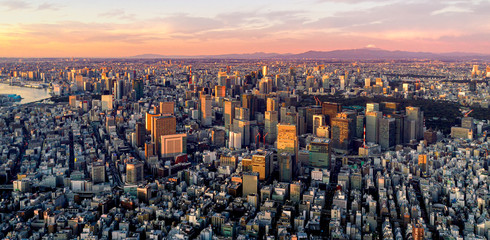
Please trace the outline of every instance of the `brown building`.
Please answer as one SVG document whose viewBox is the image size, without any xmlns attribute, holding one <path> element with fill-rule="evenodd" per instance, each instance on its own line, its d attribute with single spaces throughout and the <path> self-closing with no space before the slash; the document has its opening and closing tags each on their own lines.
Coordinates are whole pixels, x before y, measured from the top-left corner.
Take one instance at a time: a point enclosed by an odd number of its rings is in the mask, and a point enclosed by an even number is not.
<svg viewBox="0 0 490 240">
<path fill-rule="evenodd" d="M 156 152 L 160 154 L 161 148 L 161 136 L 175 134 L 176 132 L 176 120 L 175 116 L 167 115 L 163 116 L 153 117 L 153 124 L 151 133 L 153 137 L 153 140 L 156 146 Z"/>
<path fill-rule="evenodd" d="M 160 113 L 163 114 L 169 114 L 173 115 L 174 113 L 175 103 L 173 102 L 160 102 Z"/>
<path fill-rule="evenodd" d="M 341 104 L 337 103 L 327 102 L 323 102 L 322 105 L 322 114 L 326 116 L 326 124 L 330 126 L 331 124 L 331 120 L 337 116 L 337 114 L 341 112 L 342 111 L 342 107 Z"/>
</svg>

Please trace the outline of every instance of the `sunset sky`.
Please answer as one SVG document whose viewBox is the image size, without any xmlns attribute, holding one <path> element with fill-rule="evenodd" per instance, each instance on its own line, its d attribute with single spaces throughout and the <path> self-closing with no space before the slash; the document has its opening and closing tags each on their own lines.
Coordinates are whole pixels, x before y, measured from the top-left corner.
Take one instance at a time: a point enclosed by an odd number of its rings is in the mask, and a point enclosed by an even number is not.
<svg viewBox="0 0 490 240">
<path fill-rule="evenodd" d="M 0 0 L 0 57 L 123 57 L 141 54 L 189 55 L 264 52 L 289 53 L 298 53 L 310 50 L 327 50 L 375 47 L 390 50 L 445 52 L 469 52 L 490 54 L 490 0 L 384 0 L 380 1 L 348 0 L 239 0 L 193 0 L 133 0 L 109 0 L 105 1 L 85 0 L 62 0 L 46 1 Z"/>
</svg>

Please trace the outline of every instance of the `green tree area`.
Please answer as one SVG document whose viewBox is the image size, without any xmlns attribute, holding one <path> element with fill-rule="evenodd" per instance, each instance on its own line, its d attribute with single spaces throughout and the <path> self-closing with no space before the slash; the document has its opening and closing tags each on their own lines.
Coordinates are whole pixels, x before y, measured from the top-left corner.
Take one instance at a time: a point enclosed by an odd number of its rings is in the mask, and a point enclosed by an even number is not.
<svg viewBox="0 0 490 240">
<path fill-rule="evenodd" d="M 366 103 L 370 103 L 374 102 L 378 103 L 385 102 L 394 102 L 399 103 L 399 110 L 404 110 L 407 106 L 420 107 L 424 114 L 427 129 L 439 130 L 446 134 L 450 134 L 451 127 L 456 126 L 460 126 L 463 115 L 460 110 L 462 106 L 458 103 L 439 101 L 424 99 L 407 99 L 388 97 L 378 96 L 374 98 L 362 97 L 345 98 L 341 95 L 324 95 L 316 97 L 322 102 L 334 102 L 342 104 L 343 107 L 354 106 L 366 107 Z M 480 120 L 486 120 L 490 119 L 490 112 L 488 109 L 480 108 L 471 108 L 474 110 L 468 115 Z M 315 100 L 313 95 L 301 95 L 300 106 L 316 105 Z"/>
</svg>

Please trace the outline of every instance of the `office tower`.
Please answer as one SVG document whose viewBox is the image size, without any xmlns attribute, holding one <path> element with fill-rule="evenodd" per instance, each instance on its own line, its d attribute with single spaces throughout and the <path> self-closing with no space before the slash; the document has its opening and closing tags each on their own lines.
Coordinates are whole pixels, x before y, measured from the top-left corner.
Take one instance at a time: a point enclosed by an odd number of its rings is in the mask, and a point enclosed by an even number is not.
<svg viewBox="0 0 490 240">
<path fill-rule="evenodd" d="M 83 89 L 84 83 L 84 77 L 81 75 L 77 75 L 75 78 L 77 89 L 78 91 L 79 89 L 79 91 Z"/>
<path fill-rule="evenodd" d="M 153 118 L 159 116 L 160 116 L 160 114 L 156 114 L 153 112 L 147 112 L 145 118 L 146 125 L 146 129 L 148 132 L 152 132 L 151 131 L 153 127 Z"/>
<path fill-rule="evenodd" d="M 331 126 L 331 130 L 332 148 L 340 152 L 347 153 L 351 150 L 352 144 L 353 135 L 352 130 L 350 126 L 352 123 L 352 119 L 348 117 L 345 113 L 339 113 L 336 118 L 332 119 Z"/>
<path fill-rule="evenodd" d="M 223 156 L 223 154 L 220 158 L 220 166 L 224 166 L 224 167 L 228 166 L 233 169 L 235 169 L 237 168 L 238 158 L 237 156 Z"/>
<path fill-rule="evenodd" d="M 126 168 L 126 182 L 129 184 L 137 184 L 144 180 L 144 164 L 141 162 L 130 162 L 132 163 L 127 163 Z"/>
<path fill-rule="evenodd" d="M 144 84 L 142 79 L 133 79 L 132 81 L 132 85 L 133 89 L 135 92 L 135 96 L 136 100 L 138 100 L 142 98 L 144 93 Z"/>
<path fill-rule="evenodd" d="M 276 111 L 267 111 L 265 112 L 264 129 L 264 133 L 265 139 L 267 143 L 272 144 L 276 141 L 277 135 L 278 114 L 278 112 Z"/>
<path fill-rule="evenodd" d="M 271 97 L 267 98 L 267 104 L 266 111 L 278 111 L 278 103 L 277 99 L 273 98 L 269 98 Z"/>
<path fill-rule="evenodd" d="M 476 76 L 478 74 L 479 70 L 479 65 L 473 65 L 472 72 L 471 71 L 472 76 Z"/>
<path fill-rule="evenodd" d="M 330 139 L 324 138 L 314 138 L 308 147 L 309 153 L 309 165 L 313 167 L 315 167 L 326 168 L 330 166 L 331 151 L 330 146 Z"/>
<path fill-rule="evenodd" d="M 262 71 L 262 73 L 264 77 L 268 75 L 268 66 L 263 66 Z"/>
<path fill-rule="evenodd" d="M 356 118 L 356 132 L 355 137 L 358 138 L 364 138 L 364 133 L 365 119 L 365 115 L 358 115 Z"/>
<path fill-rule="evenodd" d="M 225 139 L 226 133 L 224 130 L 220 129 L 213 129 L 211 135 L 211 141 L 213 145 L 213 146 L 218 147 L 225 147 Z"/>
<path fill-rule="evenodd" d="M 406 141 L 415 140 L 419 140 L 424 137 L 423 136 L 423 111 L 421 111 L 419 107 L 406 107 L 406 116 L 407 114 L 405 128 L 406 129 L 405 134 L 406 138 L 405 139 Z"/>
<path fill-rule="evenodd" d="M 318 134 L 317 132 L 319 127 L 325 126 L 325 116 L 323 115 L 313 115 L 313 134 L 314 136 L 318 136 Z"/>
<path fill-rule="evenodd" d="M 69 96 L 69 104 L 71 108 L 76 108 L 77 106 L 77 101 L 79 100 L 79 96 L 74 95 L 70 95 L 72 96 Z"/>
<path fill-rule="evenodd" d="M 395 102 L 382 102 L 381 105 L 381 109 L 383 113 L 390 114 L 397 114 L 399 110 L 400 104 Z"/>
<path fill-rule="evenodd" d="M 105 182 L 105 166 L 103 162 L 96 162 L 92 163 L 91 176 L 92 174 L 92 181 L 94 184 L 101 183 Z"/>
<path fill-rule="evenodd" d="M 345 76 L 341 75 L 340 77 L 339 75 L 340 86 L 340 90 L 345 90 L 346 85 L 346 81 Z"/>
<path fill-rule="evenodd" d="M 172 157 L 174 157 L 178 155 L 183 153 L 187 153 L 187 135 L 188 134 L 184 133 L 182 134 L 178 134 L 162 135 L 161 138 L 161 156 L 165 158 Z"/>
<path fill-rule="evenodd" d="M 368 112 L 380 111 L 380 104 L 378 103 L 368 103 L 366 104 L 366 108 L 365 112 L 367 113 Z"/>
<path fill-rule="evenodd" d="M 314 132 L 313 116 L 322 114 L 322 110 L 321 106 L 311 106 L 306 109 L 306 118 L 305 116 L 306 123 L 306 127 L 307 133 L 312 133 Z"/>
<path fill-rule="evenodd" d="M 160 114 L 169 114 L 173 115 L 174 114 L 175 102 L 171 101 L 167 102 L 160 102 L 159 105 L 159 110 Z"/>
<path fill-rule="evenodd" d="M 259 82 L 259 92 L 262 94 L 270 94 L 268 93 L 272 92 L 273 82 L 271 78 L 269 77 L 263 77 Z"/>
<path fill-rule="evenodd" d="M 233 121 L 235 117 L 235 108 L 240 107 L 240 102 L 235 100 L 229 99 L 225 99 L 224 108 L 224 118 L 225 126 L 226 130 L 230 131 L 233 125 Z"/>
<path fill-rule="evenodd" d="M 277 150 L 278 154 L 282 153 L 283 152 L 288 152 L 297 156 L 298 147 L 298 143 L 297 130 L 295 125 L 285 124 L 278 124 L 277 127 Z"/>
<path fill-rule="evenodd" d="M 226 86 L 217 86 L 219 85 L 215 86 L 215 96 L 216 98 L 221 97 L 225 97 L 226 95 Z"/>
<path fill-rule="evenodd" d="M 102 95 L 101 98 L 102 111 L 108 111 L 106 110 L 112 111 L 112 104 L 113 96 L 111 95 Z"/>
<path fill-rule="evenodd" d="M 148 161 L 148 158 L 155 156 L 156 156 L 155 149 L 155 144 L 153 143 L 146 142 L 145 145 L 145 157 Z"/>
<path fill-rule="evenodd" d="M 261 150 L 259 150 L 253 154 L 252 159 L 252 171 L 255 172 L 259 173 L 259 179 L 262 180 L 267 180 L 269 177 L 272 171 L 272 153 L 267 151 Z"/>
<path fill-rule="evenodd" d="M 329 89 L 330 87 L 330 82 L 329 75 L 325 75 L 327 74 L 323 75 L 322 80 L 322 87 L 326 89 Z"/>
<path fill-rule="evenodd" d="M 379 139 L 379 134 L 378 136 L 379 130 L 379 120 L 382 116 L 382 113 L 377 111 L 372 111 L 374 112 L 367 112 L 366 115 L 366 142 L 378 143 Z"/>
<path fill-rule="evenodd" d="M 137 122 L 135 127 L 136 139 L 136 145 L 139 147 L 143 146 L 146 140 L 146 131 L 145 127 L 142 122 Z"/>
<path fill-rule="evenodd" d="M 243 179 L 242 192 L 242 196 L 245 197 L 251 194 L 253 194 L 257 195 L 258 193 L 259 179 L 259 173 L 255 172 L 244 172 L 242 177 Z"/>
<path fill-rule="evenodd" d="M 242 94 L 242 100 L 241 98 L 242 107 L 247 108 L 250 110 L 250 119 L 253 120 L 255 119 L 256 105 L 256 100 L 254 95 L 249 93 L 245 93 L 247 94 Z"/>
<path fill-rule="evenodd" d="M 251 133 L 250 128 L 250 121 L 237 119 L 234 119 L 233 126 L 233 131 L 236 132 L 240 133 L 242 138 L 241 142 L 242 146 L 249 146 L 250 142 L 251 135 L 249 134 Z M 256 136 L 251 136 L 254 137 Z"/>
<path fill-rule="evenodd" d="M 369 78 L 365 78 L 365 88 L 367 88 L 371 87 L 371 79 Z"/>
<path fill-rule="evenodd" d="M 279 174 L 279 181 L 284 182 L 290 182 L 294 179 L 295 159 L 296 159 L 294 155 L 288 152 L 283 152 L 279 154 L 278 154 Z"/>
<path fill-rule="evenodd" d="M 123 98 L 124 94 L 124 81 L 121 79 L 119 80 L 114 84 L 116 84 L 115 89 L 116 87 L 116 95 L 115 93 L 116 99 L 121 100 Z"/>
<path fill-rule="evenodd" d="M 339 112 L 341 112 L 342 107 L 341 104 L 337 103 L 327 102 L 323 102 L 322 105 L 322 114 L 326 116 L 326 124 L 330 126 L 331 124 L 331 119 L 335 118 Z"/>
<path fill-rule="evenodd" d="M 242 134 L 239 132 L 230 131 L 229 133 L 229 137 L 228 146 L 229 148 L 240 149 L 242 148 Z"/>
<path fill-rule="evenodd" d="M 383 86 L 383 80 L 380 78 L 376 78 L 376 86 L 384 87 Z"/>
<path fill-rule="evenodd" d="M 218 72 L 218 77 L 217 82 L 219 86 L 226 86 L 226 81 L 227 77 L 228 77 L 226 72 L 220 72 L 222 71 Z"/>
<path fill-rule="evenodd" d="M 426 154 L 420 154 L 418 157 L 418 164 L 420 168 L 422 173 L 426 173 L 428 169 L 427 160 L 428 158 Z"/>
<path fill-rule="evenodd" d="M 250 112 L 248 108 L 238 107 L 236 108 L 235 109 L 235 118 L 238 120 L 250 120 Z"/>
<path fill-rule="evenodd" d="M 301 201 L 301 197 L 303 189 L 303 184 L 299 181 L 295 181 L 291 183 L 290 184 L 290 201 L 297 204 Z"/>
<path fill-rule="evenodd" d="M 202 94 L 200 98 L 201 110 L 201 124 L 204 126 L 211 126 L 212 124 L 212 100 L 211 96 Z"/>
<path fill-rule="evenodd" d="M 168 135 L 176 134 L 176 119 L 174 116 L 170 115 L 163 115 L 165 116 L 161 116 L 153 117 L 153 124 L 151 133 L 156 147 L 156 151 L 157 153 L 161 153 L 161 136 Z"/>
<path fill-rule="evenodd" d="M 461 127 L 466 128 L 472 130 L 476 129 L 475 128 L 475 125 L 472 117 L 463 117 L 462 119 L 462 123 Z"/>
<path fill-rule="evenodd" d="M 379 119 L 379 144 L 383 150 L 385 150 L 390 149 L 390 148 L 395 146 L 396 140 L 396 127 L 395 118 L 389 118 L 383 117 Z"/>
</svg>

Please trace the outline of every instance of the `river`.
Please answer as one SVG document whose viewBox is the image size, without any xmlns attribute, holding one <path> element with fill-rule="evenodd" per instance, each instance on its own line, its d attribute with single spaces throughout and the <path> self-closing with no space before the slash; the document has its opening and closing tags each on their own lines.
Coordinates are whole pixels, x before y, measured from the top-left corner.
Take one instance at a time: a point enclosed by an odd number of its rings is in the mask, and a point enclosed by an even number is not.
<svg viewBox="0 0 490 240">
<path fill-rule="evenodd" d="M 51 96 L 48 91 L 48 89 L 40 89 L 23 87 L 15 86 L 11 86 L 7 84 L 1 84 L 0 82 L 0 94 L 15 94 L 19 95 L 23 98 L 20 102 L 20 104 L 28 103 L 50 98 Z"/>
</svg>

